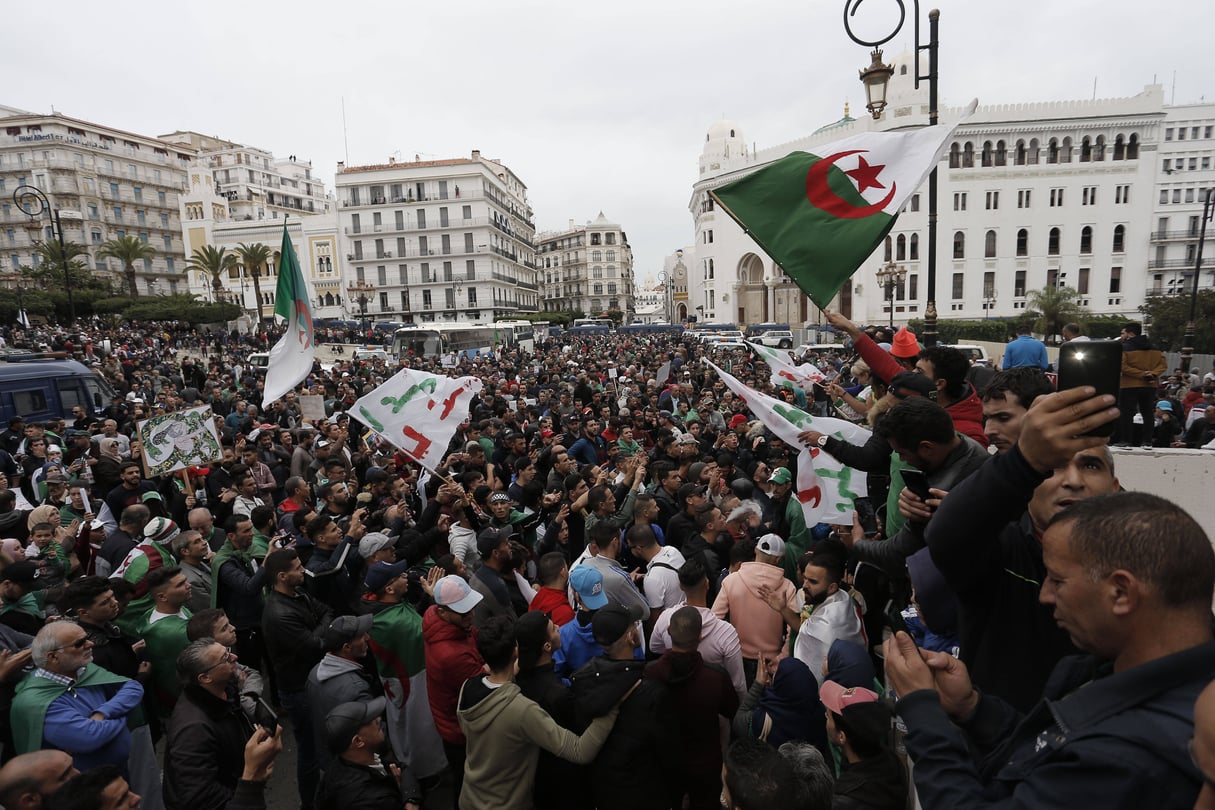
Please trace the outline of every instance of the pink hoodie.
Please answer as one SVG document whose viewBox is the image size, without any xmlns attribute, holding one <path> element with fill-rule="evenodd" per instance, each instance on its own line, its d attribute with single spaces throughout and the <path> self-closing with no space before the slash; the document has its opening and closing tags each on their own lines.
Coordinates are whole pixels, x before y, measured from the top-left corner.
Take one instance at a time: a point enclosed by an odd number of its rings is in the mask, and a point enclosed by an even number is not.
<svg viewBox="0 0 1215 810">
<path fill-rule="evenodd" d="M 782 600 L 794 613 L 800 609 L 796 587 L 786 578 L 782 567 L 762 562 L 746 562 L 741 565 L 738 571 L 727 576 L 712 608 L 714 614 L 723 620 L 727 617 L 737 631 L 744 659 L 757 660 L 761 652 L 770 659 L 780 658 L 784 650 L 785 622 L 781 614 L 769 606 L 758 594 L 759 586 L 764 585 L 782 596 Z"/>
</svg>

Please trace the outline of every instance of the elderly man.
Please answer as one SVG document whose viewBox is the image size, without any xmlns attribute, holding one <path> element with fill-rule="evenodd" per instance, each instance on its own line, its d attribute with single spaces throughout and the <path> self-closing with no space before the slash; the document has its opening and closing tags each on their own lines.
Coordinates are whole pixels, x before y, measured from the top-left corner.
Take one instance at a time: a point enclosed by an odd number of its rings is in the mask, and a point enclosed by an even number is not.
<svg viewBox="0 0 1215 810">
<path fill-rule="evenodd" d="M 190 530 L 198 531 L 212 551 L 218 551 L 226 539 L 226 535 L 223 530 L 215 526 L 213 514 L 205 507 L 197 507 L 189 512 L 187 517 Z"/>
<path fill-rule="evenodd" d="M 32 656 L 36 669 L 18 684 L 11 714 L 15 746 L 19 754 L 47 747 L 72 752 L 74 765 L 81 770 L 104 765 L 114 765 L 125 769 L 132 747 L 132 737 L 128 727 L 128 715 L 137 709 L 143 696 L 143 689 L 138 682 L 118 676 L 93 664 L 93 645 L 84 629 L 72 622 L 54 622 L 41 629 L 33 641 Z"/>
</svg>

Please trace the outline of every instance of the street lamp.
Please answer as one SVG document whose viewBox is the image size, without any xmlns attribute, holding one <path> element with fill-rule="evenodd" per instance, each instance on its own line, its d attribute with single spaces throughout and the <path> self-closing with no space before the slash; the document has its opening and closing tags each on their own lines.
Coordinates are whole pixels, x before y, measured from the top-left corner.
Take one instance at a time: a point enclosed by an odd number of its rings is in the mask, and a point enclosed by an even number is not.
<svg viewBox="0 0 1215 810">
<path fill-rule="evenodd" d="M 663 301 L 663 307 L 667 323 L 671 324 L 675 323 L 673 305 L 673 276 L 665 271 L 659 271 L 657 278 L 662 287 Z"/>
<path fill-rule="evenodd" d="M 52 206 L 46 194 L 40 189 L 34 186 L 26 184 L 15 188 L 13 198 L 18 207 L 31 218 L 27 226 L 32 238 L 35 233 L 41 235 L 42 227 L 39 217 L 46 212 L 49 216 L 53 235 L 57 239 L 60 249 L 60 258 L 63 264 L 65 291 L 68 303 L 70 321 L 74 322 L 76 318 L 70 275 L 70 264 L 67 255 L 59 208 Z"/>
<path fill-rule="evenodd" d="M 871 41 L 858 38 L 851 29 L 850 20 L 863 0 L 845 0 L 844 25 L 847 34 L 856 43 L 872 49 L 872 64 L 860 73 L 866 88 L 868 106 L 875 120 L 879 120 L 886 103 L 887 83 L 894 70 L 881 62 L 881 46 L 898 35 L 906 19 L 906 8 L 904 0 L 896 0 L 899 8 L 899 19 L 895 27 L 886 37 Z M 938 27 L 940 12 L 936 9 L 929 10 L 929 42 L 921 45 L 919 1 L 911 0 L 913 5 L 915 54 L 914 87 L 918 89 L 922 80 L 929 83 L 929 125 L 938 124 Z M 937 341 L 936 274 L 937 190 L 939 184 L 936 166 L 929 175 L 927 286 L 927 302 L 922 340 L 925 346 L 935 346 Z M 929 60 L 928 73 L 920 74 L 919 52 L 927 50 Z"/>
<path fill-rule="evenodd" d="M 889 324 L 893 332 L 894 320 L 894 296 L 895 288 L 903 284 L 907 274 L 906 268 L 898 266 L 895 262 L 891 261 L 876 271 L 876 276 L 878 283 L 884 286 L 889 307 Z"/>
<path fill-rule="evenodd" d="M 464 285 L 463 281 L 459 279 L 455 279 L 453 283 L 454 297 L 453 295 L 454 315 L 454 319 L 457 323 L 459 320 L 459 301 Z M 495 318 L 497 313 L 495 311 Z"/>
<path fill-rule="evenodd" d="M 994 291 L 988 295 L 985 295 L 983 304 L 984 312 L 984 320 L 989 320 L 990 312 L 998 302 Z"/>
<path fill-rule="evenodd" d="M 348 296 L 357 301 L 359 305 L 362 324 L 362 335 L 366 338 L 368 328 L 366 315 L 367 311 L 367 305 L 375 291 L 375 287 L 360 281 L 348 285 Z"/>
<path fill-rule="evenodd" d="M 1202 266 L 1206 225 L 1215 215 L 1215 188 L 1207 189 L 1203 210 L 1202 218 L 1199 224 L 1199 239 L 1196 256 L 1193 285 L 1189 318 L 1186 324 L 1181 352 L 1180 361 L 1184 374 L 1189 374 L 1194 351 L 1199 283 Z"/>
</svg>

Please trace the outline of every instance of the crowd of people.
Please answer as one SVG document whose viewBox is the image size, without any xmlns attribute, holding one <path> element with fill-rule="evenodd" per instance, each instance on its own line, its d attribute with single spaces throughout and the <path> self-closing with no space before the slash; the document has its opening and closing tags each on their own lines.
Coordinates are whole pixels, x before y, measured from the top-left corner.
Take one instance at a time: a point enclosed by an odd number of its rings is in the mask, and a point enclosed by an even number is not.
<svg viewBox="0 0 1215 810">
<path fill-rule="evenodd" d="M 274 783 L 298 807 L 712 810 L 1052 807 L 1215 807 L 1215 642 L 1212 637 L 1215 550 L 1195 518 L 1162 497 L 1122 490 L 1108 441 L 1092 432 L 1120 418 L 1117 399 L 1086 388 L 1058 391 L 1036 361 L 990 370 L 949 346 L 922 347 L 909 330 L 865 329 L 828 312 L 844 343 L 813 358 L 824 378 L 812 385 L 776 385 L 760 356 L 745 350 L 712 353 L 712 360 L 754 390 L 872 431 L 863 445 L 847 441 L 823 419 L 786 444 L 702 361 L 709 347 L 671 335 L 549 338 L 529 353 L 507 347 L 444 365 L 439 357 L 399 360 L 424 372 L 476 376 L 483 384 L 436 469 L 425 469 L 358 420 L 354 402 L 396 373 L 398 360 L 320 362 L 295 392 L 266 403 L 263 374 L 247 361 L 275 338 L 200 334 L 171 324 L 133 324 L 119 332 L 46 328 L 4 332 L 7 344 L 70 353 L 102 374 L 117 393 L 99 414 L 81 406 L 60 420 L 11 419 L 0 437 L 0 798 L 3 808 L 143 808 L 257 810 L 272 801 L 267 786 L 288 737 L 296 771 Z M 150 478 L 136 424 L 200 404 L 210 407 L 223 455 L 208 463 Z M 1159 370 L 1152 443 L 1200 448 L 1215 439 L 1215 375 L 1171 389 Z M 838 459 L 867 483 L 852 511 L 824 523 L 807 522 L 796 472 L 819 453 Z M 304 395 L 320 395 L 326 417 L 303 417 Z"/>
</svg>

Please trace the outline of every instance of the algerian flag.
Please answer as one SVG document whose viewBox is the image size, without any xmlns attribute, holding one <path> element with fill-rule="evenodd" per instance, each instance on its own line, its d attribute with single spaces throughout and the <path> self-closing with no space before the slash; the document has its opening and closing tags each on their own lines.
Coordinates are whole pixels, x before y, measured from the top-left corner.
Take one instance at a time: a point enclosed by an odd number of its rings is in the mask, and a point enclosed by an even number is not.
<svg viewBox="0 0 1215 810">
<path fill-rule="evenodd" d="M 657 385 L 662 386 L 670 378 L 671 366 L 671 362 L 669 361 L 661 366 L 657 372 L 655 378 Z"/>
<path fill-rule="evenodd" d="M 755 354 L 769 366 L 771 372 L 770 381 L 774 386 L 789 388 L 796 386 L 808 386 L 813 383 L 821 382 L 826 376 L 814 364 L 808 363 L 797 365 L 792 362 L 787 351 L 748 341 L 745 341 Z"/>
<path fill-rule="evenodd" d="M 274 312 L 286 321 L 286 331 L 270 351 L 264 389 L 263 403 L 267 407 L 303 381 L 312 370 L 315 356 L 315 343 L 308 291 L 285 222 L 284 225 Z"/>
<path fill-rule="evenodd" d="M 818 447 L 808 448 L 798 440 L 798 434 L 809 429 L 835 437 L 856 445 L 864 445 L 870 438 L 870 432 L 845 420 L 813 416 L 790 404 L 752 389 L 711 362 L 705 361 L 734 393 L 743 398 L 749 408 L 764 425 L 790 447 L 799 449 L 794 495 L 801 503 L 807 527 L 822 522 L 839 522 L 850 514 L 854 507 L 854 500 L 867 494 L 866 475 L 846 466 Z"/>
<path fill-rule="evenodd" d="M 851 275 L 885 238 L 902 206 L 936 166 L 957 124 L 969 117 L 978 103 L 973 100 L 956 123 L 907 131 L 862 133 L 818 148 L 817 155 L 797 151 L 709 194 L 817 305 L 825 308 Z"/>
</svg>

